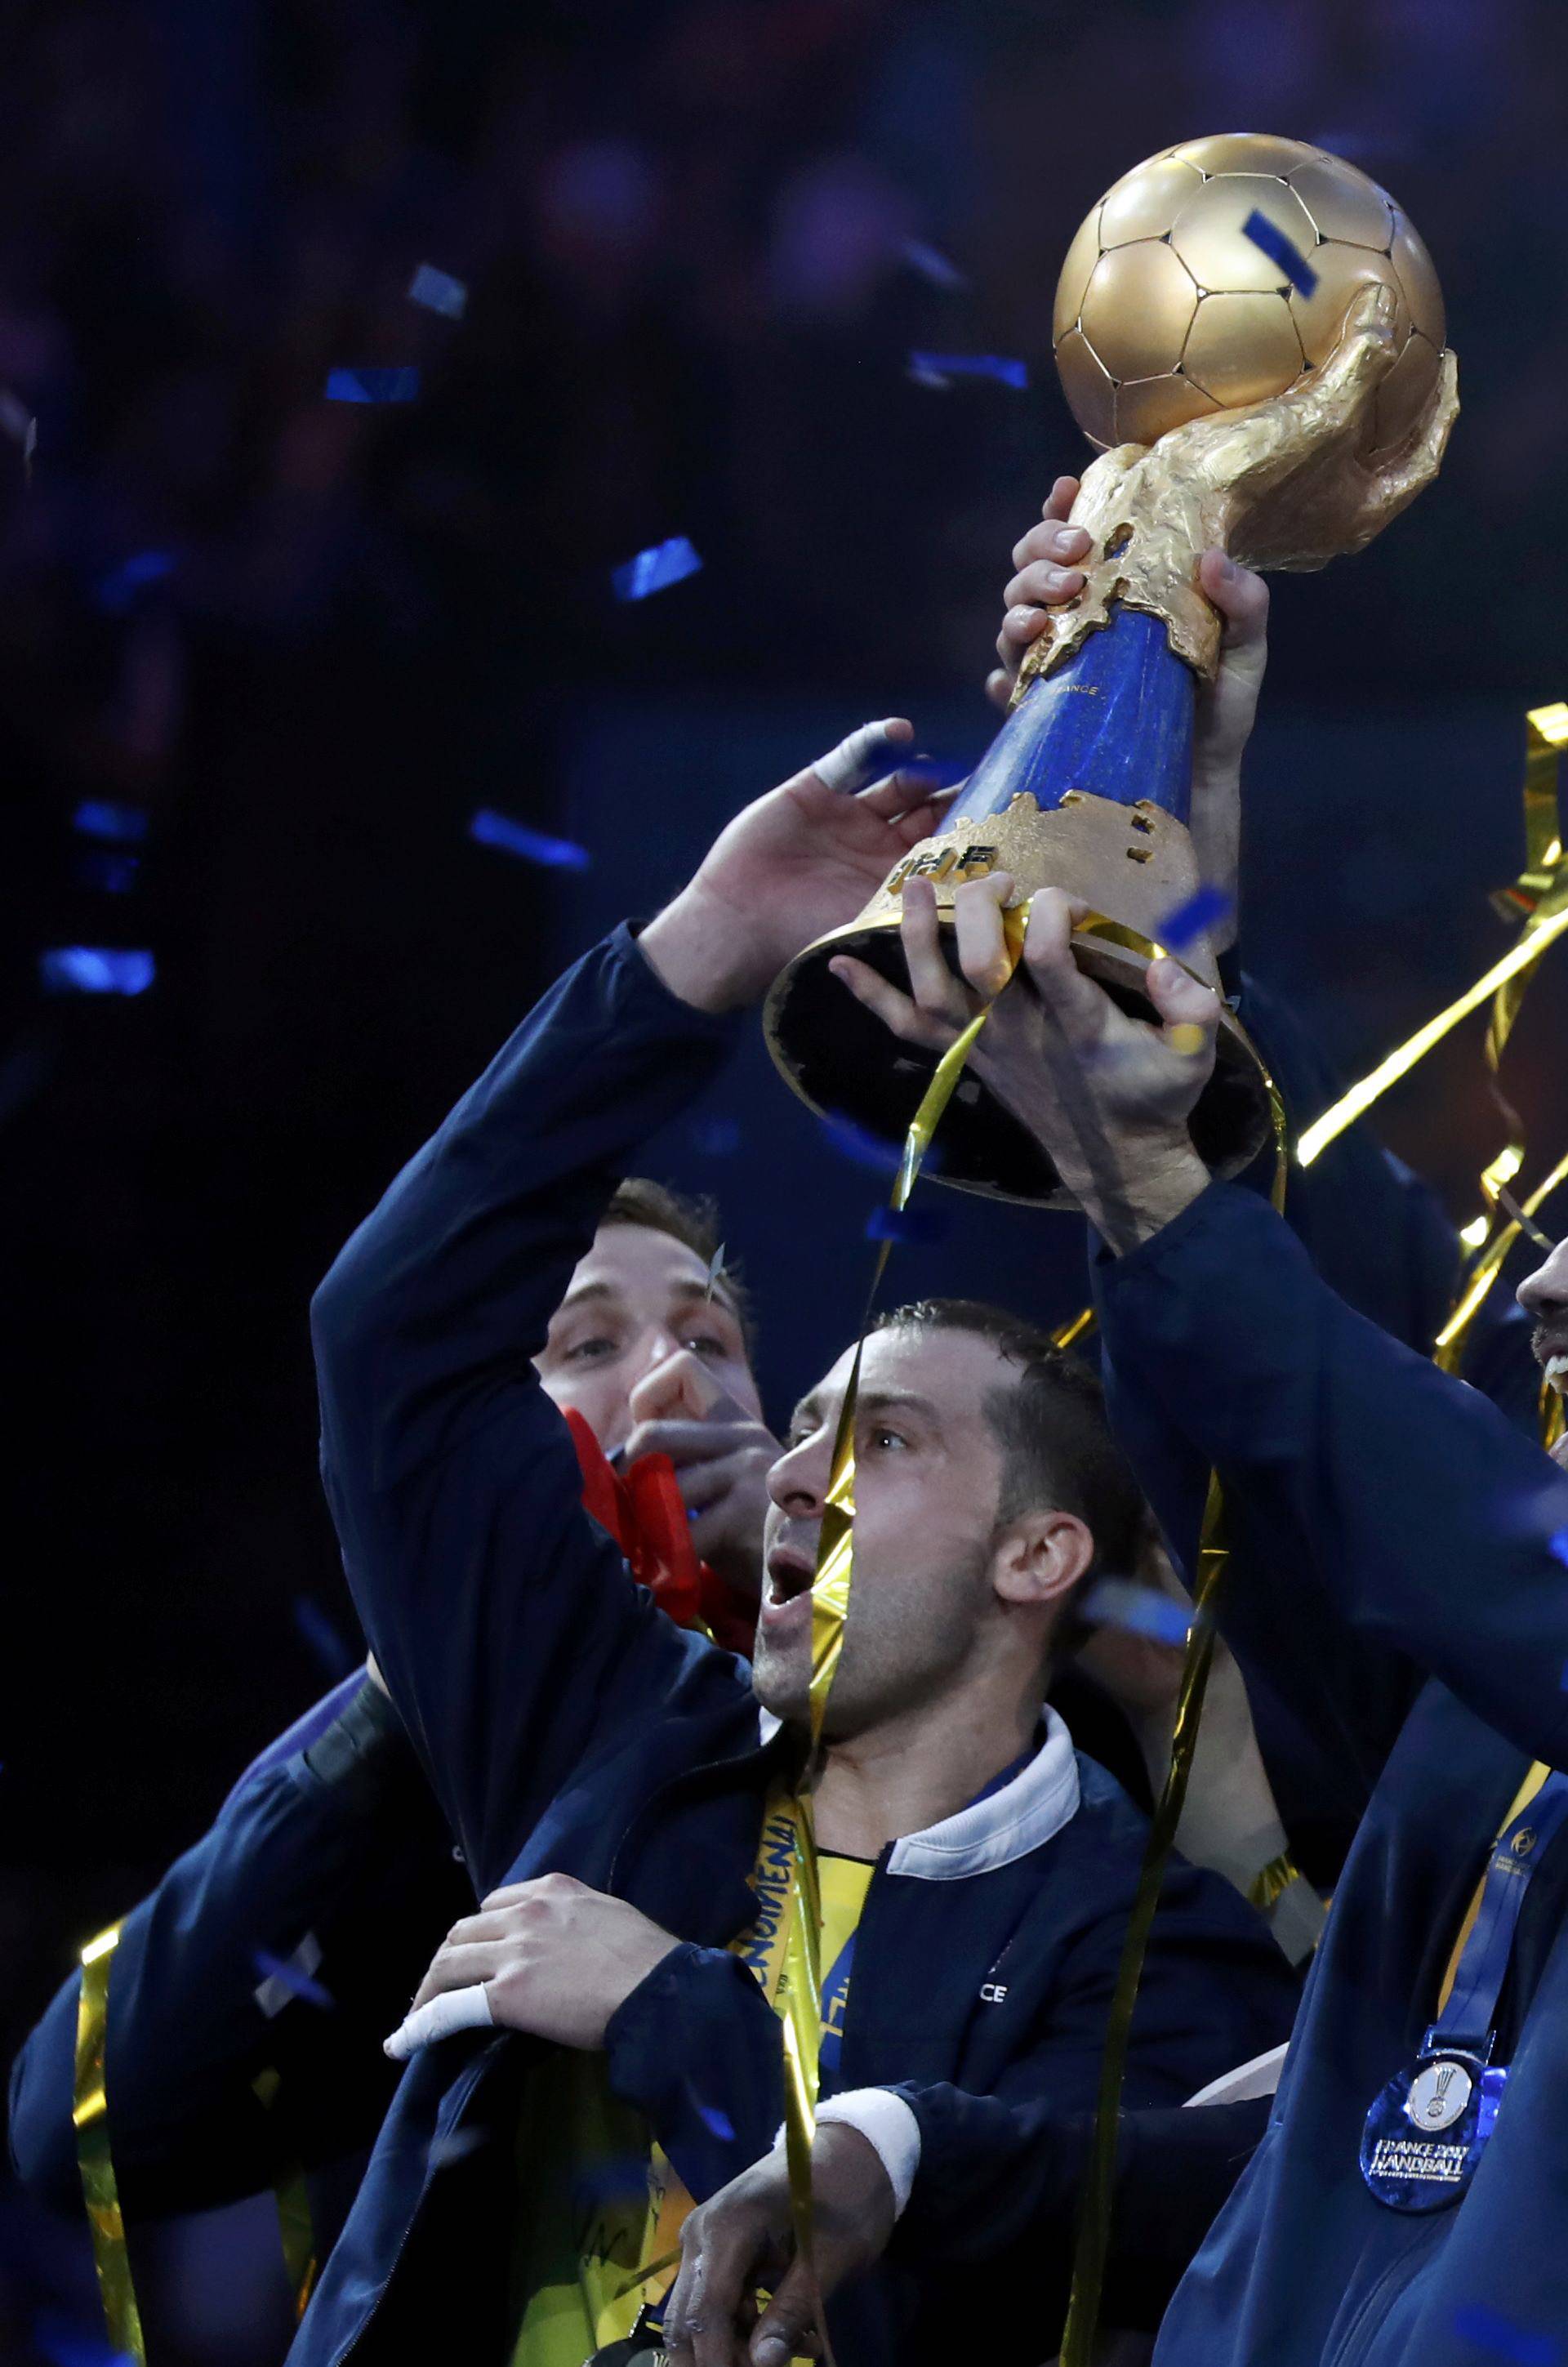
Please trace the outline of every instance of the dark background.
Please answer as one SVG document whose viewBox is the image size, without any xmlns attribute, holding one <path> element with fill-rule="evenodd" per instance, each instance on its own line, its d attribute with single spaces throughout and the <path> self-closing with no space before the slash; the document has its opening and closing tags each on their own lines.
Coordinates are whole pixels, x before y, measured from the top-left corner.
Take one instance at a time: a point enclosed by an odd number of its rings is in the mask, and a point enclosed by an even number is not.
<svg viewBox="0 0 1568 2367">
<path fill-rule="evenodd" d="M 244 1759 L 352 1659 L 352 1620 L 317 1482 L 305 1304 L 337 1245 L 561 961 L 626 910 L 653 910 L 727 813 L 872 714 L 912 713 L 927 745 L 961 761 L 985 744 L 984 679 L 1010 551 L 1057 470 L 1087 458 L 1050 373 L 1049 298 L 1070 232 L 1111 178 L 1174 139 L 1249 126 L 1322 142 L 1393 188 L 1437 256 L 1466 405 L 1441 483 L 1369 554 L 1277 589 L 1275 656 L 1249 782 L 1247 947 L 1350 1068 L 1368 1065 L 1506 945 L 1484 895 L 1517 870 L 1524 708 L 1568 694 L 1566 39 L 1551 0 L 644 0 L 521 9 L 496 0 L 146 0 L 133 7 L 55 0 L 0 10 L 0 389 L 39 428 L 29 486 L 17 436 L 0 443 L 1 1237 L 5 1243 L 6 1642 L 0 1784 L 0 2038 L 13 2043 L 81 1943 L 200 1830 Z M 880 1186 L 828 1149 L 752 1047 L 731 1082 L 649 1164 L 720 1195 L 756 1290 L 773 1410 L 841 1343 L 865 1269 L 859 1231 Z M 978 1287 L 1061 1314 L 1077 1300 L 1075 1233 L 963 1206 L 949 1242 L 901 1259 L 899 1287 Z M 1384 1130 L 1467 1217 L 1499 1133 L 1471 1031 L 1387 1105 Z M 1556 973 L 1540 985 L 1509 1063 L 1540 1171 L 1562 1147 Z M 157 982 L 136 999 L 42 995 L 39 953 L 75 944 L 151 948 Z M 107 797 L 152 816 L 132 884 L 112 891 L 72 815 Z M 585 845 L 587 873 L 536 867 L 468 840 L 480 805 Z M 675 533 L 695 542 L 704 572 L 636 606 L 611 597 L 611 567 Z M 411 365 L 423 374 L 419 402 L 392 410 L 325 402 L 330 367 Z M 910 380 L 915 348 L 1021 357 L 1031 386 Z M 461 323 L 406 300 L 422 261 L 468 284 Z M 152 550 L 173 559 L 138 592 L 118 572 Z"/>
</svg>

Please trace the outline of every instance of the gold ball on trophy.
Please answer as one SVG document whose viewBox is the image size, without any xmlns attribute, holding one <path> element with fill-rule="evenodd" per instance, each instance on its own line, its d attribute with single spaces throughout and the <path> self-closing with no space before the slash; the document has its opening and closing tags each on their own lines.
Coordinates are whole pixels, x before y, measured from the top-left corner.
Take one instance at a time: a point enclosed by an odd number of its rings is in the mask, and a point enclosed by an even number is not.
<svg viewBox="0 0 1568 2367">
<path fill-rule="evenodd" d="M 1150 158 L 1122 176 L 1090 211 L 1070 245 L 1056 289 L 1052 342 L 1065 392 L 1077 421 L 1097 447 L 1151 443 L 1183 421 L 1279 395 L 1331 353 L 1357 289 L 1375 280 L 1394 292 L 1396 361 L 1376 394 L 1362 457 L 1374 463 L 1399 447 L 1417 421 L 1434 389 L 1444 340 L 1444 304 L 1427 247 L 1392 198 L 1356 167 L 1303 142 L 1239 133 L 1189 141 Z"/>
</svg>

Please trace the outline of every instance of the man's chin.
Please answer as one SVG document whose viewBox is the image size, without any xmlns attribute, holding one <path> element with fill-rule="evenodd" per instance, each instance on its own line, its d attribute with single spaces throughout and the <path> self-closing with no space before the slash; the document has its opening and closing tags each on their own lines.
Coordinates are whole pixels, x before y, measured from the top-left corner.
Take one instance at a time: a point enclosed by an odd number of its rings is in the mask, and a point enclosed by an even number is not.
<svg viewBox="0 0 1568 2367">
<path fill-rule="evenodd" d="M 799 1665 L 795 1656 L 771 1653 L 760 1643 L 752 1665 L 752 1691 L 761 1706 L 785 1724 L 803 1725 L 809 1721 L 809 1664 Z"/>
</svg>

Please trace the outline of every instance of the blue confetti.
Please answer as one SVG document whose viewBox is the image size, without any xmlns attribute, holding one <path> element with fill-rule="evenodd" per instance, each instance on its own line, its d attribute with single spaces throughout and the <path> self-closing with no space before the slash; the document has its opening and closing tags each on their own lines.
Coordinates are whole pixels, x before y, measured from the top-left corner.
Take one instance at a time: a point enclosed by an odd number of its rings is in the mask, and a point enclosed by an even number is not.
<svg viewBox="0 0 1568 2367">
<path fill-rule="evenodd" d="M 329 371 L 325 390 L 325 400 L 354 403 L 388 404 L 415 402 L 420 391 L 420 373 L 417 366 L 392 368 L 334 368 Z"/>
<path fill-rule="evenodd" d="M 154 549 L 131 555 L 98 581 L 94 596 L 98 608 L 108 614 L 124 614 L 130 610 L 138 593 L 152 584 L 166 580 L 175 571 L 178 561 L 174 550 Z"/>
<path fill-rule="evenodd" d="M 1180 1646 L 1187 1641 L 1190 1621 L 1190 1608 L 1147 1585 L 1122 1578 L 1103 1578 L 1093 1585 L 1081 1607 L 1082 1616 L 1091 1624 L 1114 1626 L 1168 1645 Z"/>
<path fill-rule="evenodd" d="M 156 974 L 155 958 L 151 951 L 85 946 L 70 946 L 47 950 L 39 956 L 40 979 L 46 992 L 136 996 L 149 989 Z"/>
<path fill-rule="evenodd" d="M 1568 1565 L 1568 1527 L 1556 1531 L 1547 1541 L 1547 1550 L 1562 1563 Z"/>
<path fill-rule="evenodd" d="M 417 266 L 407 292 L 408 300 L 446 318 L 459 320 L 464 316 L 468 292 L 463 282 L 435 266 L 423 263 Z"/>
<path fill-rule="evenodd" d="M 970 284 L 964 275 L 937 249 L 923 242 L 911 238 L 905 241 L 900 251 L 903 260 L 912 268 L 934 285 L 949 292 L 964 291 Z"/>
<path fill-rule="evenodd" d="M 308 1596 L 296 1597 L 292 1606 L 292 1617 L 297 1632 L 329 1677 L 337 1682 L 349 1673 L 357 1658 L 323 1609 Z"/>
<path fill-rule="evenodd" d="M 258 1948 L 253 1951 L 252 1964 L 264 1979 L 276 1980 L 296 1996 L 321 2010 L 335 2010 L 335 2001 L 329 1991 L 292 1959 L 280 1958 L 267 1950 Z"/>
<path fill-rule="evenodd" d="M 694 1148 L 705 1156 L 722 1157 L 734 1154 L 740 1147 L 741 1130 L 738 1120 L 727 1117 L 716 1117 L 699 1121 L 692 1129 L 692 1138 Z"/>
<path fill-rule="evenodd" d="M 1020 391 L 1028 390 L 1027 368 L 1023 361 L 992 355 L 944 355 L 912 351 L 909 356 L 909 372 L 919 383 L 943 387 L 953 377 L 976 377 L 991 379 Z"/>
<path fill-rule="evenodd" d="M 1243 234 L 1284 273 L 1294 288 L 1305 297 L 1311 297 L 1318 285 L 1318 275 L 1306 262 L 1289 237 L 1261 210 L 1255 208 L 1243 225 Z"/>
<path fill-rule="evenodd" d="M 85 851 L 78 859 L 77 871 L 83 885 L 104 892 L 118 894 L 130 892 L 136 886 L 140 872 L 140 861 L 137 855 L 95 848 Z"/>
<path fill-rule="evenodd" d="M 702 569 L 703 561 L 688 538 L 681 535 L 642 550 L 632 559 L 612 570 L 611 580 L 616 597 L 625 602 L 637 602 L 682 581 Z"/>
<path fill-rule="evenodd" d="M 854 1164 L 882 1174 L 897 1174 L 901 1162 L 901 1150 L 886 1143 L 854 1122 L 841 1116 L 829 1114 L 819 1120 L 823 1129 L 832 1146 Z"/>
<path fill-rule="evenodd" d="M 1460 2337 L 1495 2356 L 1515 2362 L 1517 2367 L 1559 2367 L 1564 2355 L 1562 2344 L 1553 2335 L 1527 2331 L 1485 2305 L 1463 2305 L 1454 2312 L 1453 2328 Z"/>
<path fill-rule="evenodd" d="M 696 2108 L 700 2118 L 712 2134 L 722 2142 L 733 2142 L 735 2135 L 734 2127 L 728 2116 L 716 2107 L 709 2106 L 698 2101 Z"/>
<path fill-rule="evenodd" d="M 495 847 L 523 859 L 548 867 L 581 871 L 590 867 L 592 859 L 587 850 L 575 843 L 546 835 L 491 809 L 479 809 L 470 818 L 468 835 L 480 844 Z"/>
<path fill-rule="evenodd" d="M 1156 932 L 1159 944 L 1179 952 L 1211 932 L 1218 924 L 1228 919 L 1234 912 L 1234 900 L 1224 889 L 1205 884 L 1160 920 Z"/>
<path fill-rule="evenodd" d="M 150 818 L 144 809 L 104 800 L 86 800 L 79 804 L 73 817 L 73 828 L 81 834 L 119 844 L 140 844 L 147 835 Z"/>
<path fill-rule="evenodd" d="M 864 1226 L 863 1238 L 869 1241 L 887 1241 L 926 1245 L 941 1240 L 949 1229 L 950 1220 L 946 1215 L 937 1210 L 906 1208 L 897 1210 L 886 1206 L 880 1206 L 873 1209 Z"/>
</svg>

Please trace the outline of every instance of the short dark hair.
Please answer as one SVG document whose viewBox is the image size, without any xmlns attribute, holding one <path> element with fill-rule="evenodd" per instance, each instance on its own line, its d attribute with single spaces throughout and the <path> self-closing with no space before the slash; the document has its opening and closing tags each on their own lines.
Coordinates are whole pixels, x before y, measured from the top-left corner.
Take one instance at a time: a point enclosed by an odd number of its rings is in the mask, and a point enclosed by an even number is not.
<svg viewBox="0 0 1568 2367">
<path fill-rule="evenodd" d="M 1044 1504 L 1070 1512 L 1084 1522 L 1093 1539 L 1095 1554 L 1085 1580 L 1105 1570 L 1122 1574 L 1137 1568 L 1148 1519 L 1144 1499 L 1110 1429 L 1100 1376 L 1081 1358 L 1056 1346 L 1045 1329 L 994 1305 L 977 1300 L 934 1298 L 901 1307 L 877 1317 L 874 1330 L 970 1331 L 987 1341 L 1020 1371 L 1017 1383 L 988 1390 L 983 1408 L 1004 1456 L 998 1519 L 1004 1523 Z"/>
<path fill-rule="evenodd" d="M 709 1265 L 724 1243 L 718 1209 L 712 1198 L 685 1195 L 649 1178 L 627 1177 L 618 1184 L 601 1219 L 601 1225 L 628 1225 L 669 1235 Z M 737 1267 L 727 1263 L 718 1271 L 739 1318 L 749 1357 L 754 1348 L 754 1328 L 749 1295 Z"/>
</svg>

